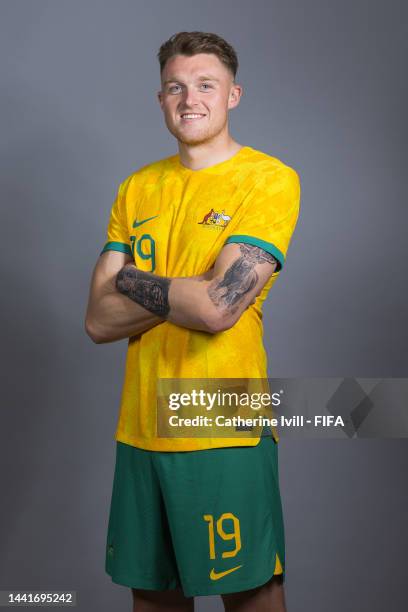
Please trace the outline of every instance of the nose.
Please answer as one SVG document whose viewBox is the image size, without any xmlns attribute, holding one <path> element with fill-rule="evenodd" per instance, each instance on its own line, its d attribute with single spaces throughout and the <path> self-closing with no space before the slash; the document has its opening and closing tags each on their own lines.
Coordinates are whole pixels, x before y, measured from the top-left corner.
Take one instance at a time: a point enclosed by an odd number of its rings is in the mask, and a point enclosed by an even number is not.
<svg viewBox="0 0 408 612">
<path fill-rule="evenodd" d="M 184 91 L 183 99 L 183 103 L 186 108 L 193 109 L 196 104 L 199 103 L 199 96 L 198 92 L 193 88 L 195 87 L 186 87 Z"/>
</svg>

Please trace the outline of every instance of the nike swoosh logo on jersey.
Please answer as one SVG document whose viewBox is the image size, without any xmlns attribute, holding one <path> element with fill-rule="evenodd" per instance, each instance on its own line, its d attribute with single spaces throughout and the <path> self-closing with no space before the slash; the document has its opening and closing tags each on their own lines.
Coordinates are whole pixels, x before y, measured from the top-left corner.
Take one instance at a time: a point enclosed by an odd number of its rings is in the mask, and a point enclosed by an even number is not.
<svg viewBox="0 0 408 612">
<path fill-rule="evenodd" d="M 159 215 L 156 215 L 149 218 L 143 219 L 145 220 L 139 221 L 135 220 L 133 224 L 133 228 L 136 228 L 145 223 L 157 217 Z"/>
<path fill-rule="evenodd" d="M 215 572 L 214 568 L 211 569 L 210 576 L 211 580 L 218 580 L 223 577 L 237 570 L 243 566 L 241 565 L 235 567 L 222 572 Z"/>
</svg>

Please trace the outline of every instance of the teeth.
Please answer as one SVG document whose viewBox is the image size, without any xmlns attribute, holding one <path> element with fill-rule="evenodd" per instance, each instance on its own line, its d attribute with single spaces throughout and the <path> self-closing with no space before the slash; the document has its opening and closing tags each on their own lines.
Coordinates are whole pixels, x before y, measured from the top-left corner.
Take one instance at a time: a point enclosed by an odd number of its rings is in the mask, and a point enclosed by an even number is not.
<svg viewBox="0 0 408 612">
<path fill-rule="evenodd" d="M 205 115 L 199 114 L 184 114 L 183 113 L 182 118 L 193 119 L 198 118 L 203 116 Z"/>
</svg>

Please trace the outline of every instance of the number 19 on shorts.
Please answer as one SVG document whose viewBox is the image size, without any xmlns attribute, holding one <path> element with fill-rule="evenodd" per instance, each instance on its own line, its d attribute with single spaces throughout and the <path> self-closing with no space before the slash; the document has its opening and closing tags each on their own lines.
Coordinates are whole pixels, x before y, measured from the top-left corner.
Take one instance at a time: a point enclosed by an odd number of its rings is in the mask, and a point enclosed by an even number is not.
<svg viewBox="0 0 408 612">
<path fill-rule="evenodd" d="M 231 550 L 224 550 L 221 554 L 222 558 L 228 558 L 236 556 L 241 547 L 240 523 L 238 518 L 230 512 L 222 514 L 216 521 L 212 514 L 203 514 L 203 519 L 208 523 L 209 547 L 209 553 L 210 559 L 216 559 L 216 552 L 220 553 L 220 543 L 216 541 L 214 525 L 216 527 L 216 534 L 224 541 L 234 541 L 234 548 Z"/>
</svg>

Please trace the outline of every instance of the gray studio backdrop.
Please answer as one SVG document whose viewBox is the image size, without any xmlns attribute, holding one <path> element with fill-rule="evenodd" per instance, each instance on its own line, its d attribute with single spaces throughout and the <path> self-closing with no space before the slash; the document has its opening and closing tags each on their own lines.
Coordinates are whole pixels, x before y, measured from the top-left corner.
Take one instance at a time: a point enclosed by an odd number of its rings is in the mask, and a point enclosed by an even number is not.
<svg viewBox="0 0 408 612">
<path fill-rule="evenodd" d="M 301 215 L 283 273 L 263 308 L 270 377 L 407 377 L 407 334 L 406 235 L 408 219 L 406 197 L 407 157 L 406 84 L 407 10 L 400 1 L 266 0 L 177 1 L 1 0 L 1 88 L 2 307 L 1 532 L 0 589 L 77 590 L 79 611 L 130 610 L 130 591 L 112 583 L 104 571 L 105 540 L 114 464 L 114 439 L 127 341 L 97 346 L 84 334 L 83 323 L 91 272 L 102 247 L 111 205 L 119 182 L 143 164 L 176 153 L 176 143 L 166 129 L 155 95 L 159 87 L 158 45 L 179 30 L 214 31 L 228 39 L 239 52 L 243 100 L 231 117 L 231 131 L 237 140 L 280 158 L 299 172 L 302 189 Z M 287 601 L 290 612 L 401 611 L 407 610 L 406 579 L 407 505 L 407 440 L 293 440 L 281 441 L 279 461 L 287 547 Z M 219 598 L 199 598 L 197 610 L 222 610 Z"/>
</svg>

